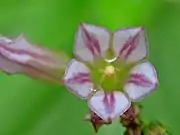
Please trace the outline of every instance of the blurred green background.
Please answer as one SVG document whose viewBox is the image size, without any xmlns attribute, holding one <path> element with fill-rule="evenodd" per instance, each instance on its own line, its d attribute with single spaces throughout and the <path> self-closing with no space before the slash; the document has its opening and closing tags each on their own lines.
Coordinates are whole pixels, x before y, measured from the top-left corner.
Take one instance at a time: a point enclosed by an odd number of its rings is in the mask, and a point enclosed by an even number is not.
<svg viewBox="0 0 180 135">
<path fill-rule="evenodd" d="M 150 46 L 150 59 L 158 71 L 160 85 L 156 91 L 141 102 L 144 106 L 143 117 L 145 121 L 158 120 L 164 124 L 173 135 L 180 135 L 180 130 L 179 126 L 180 120 L 180 91 L 179 87 L 180 81 L 180 6 L 178 0 L 170 0 L 166 1 L 160 0 L 93 0 L 89 1 L 85 0 L 13 0 L 0 0 L 0 33 L 6 36 L 13 37 L 20 35 L 22 33 L 27 36 L 30 41 L 36 43 L 58 50 L 63 50 L 72 56 L 72 50 L 75 32 L 79 23 L 84 22 L 105 26 L 111 30 L 124 27 L 141 25 L 146 27 Z M 64 88 L 55 84 L 48 84 L 19 75 L 12 76 L 10 77 L 1 73 L 0 76 L 0 135 L 93 135 L 94 132 L 90 124 L 82 120 L 84 115 L 89 112 L 85 101 L 80 100 L 70 93 Z M 108 127 L 104 127 L 99 133 L 99 135 L 122 135 L 122 127 L 115 123 Z"/>
</svg>

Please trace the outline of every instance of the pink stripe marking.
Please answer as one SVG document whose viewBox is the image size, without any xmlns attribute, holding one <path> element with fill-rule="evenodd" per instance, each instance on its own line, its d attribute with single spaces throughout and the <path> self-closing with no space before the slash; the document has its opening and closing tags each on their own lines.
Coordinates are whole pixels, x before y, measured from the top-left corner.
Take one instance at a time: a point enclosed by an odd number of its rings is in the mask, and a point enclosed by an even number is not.
<svg viewBox="0 0 180 135">
<path fill-rule="evenodd" d="M 111 94 L 110 92 L 110 99 L 111 107 L 114 111 L 115 103 L 115 99 L 113 91 Z"/>
<path fill-rule="evenodd" d="M 105 93 L 104 96 L 103 101 L 104 105 L 106 108 L 107 113 L 112 113 L 114 109 L 115 105 L 114 107 L 115 102 L 115 98 L 113 93 L 112 92 L 110 93 Z"/>
<path fill-rule="evenodd" d="M 23 49 L 19 49 L 11 48 L 8 46 L 10 44 L 7 44 L 3 45 L 5 44 L 0 44 L 0 50 L 1 48 L 9 52 L 10 53 L 12 53 L 20 55 L 25 55 L 23 54 L 30 55 L 32 57 L 37 58 L 35 59 L 49 60 L 50 61 L 51 60 L 52 62 L 52 58 L 51 58 L 47 56 L 42 56 L 36 53 L 28 51 Z"/>
<path fill-rule="evenodd" d="M 10 59 L 6 57 L 3 57 L 5 56 L 0 53 L 0 57 L 1 57 L 7 61 L 17 64 L 21 66 L 22 66 L 23 69 L 21 73 L 20 71 L 12 74 L 17 74 L 18 73 L 19 74 L 23 74 L 29 76 L 26 72 L 26 71 L 27 70 L 23 71 L 25 69 L 29 69 L 27 68 L 34 70 L 43 74 L 54 79 L 59 81 L 61 84 L 62 82 L 60 79 L 62 78 L 59 78 L 51 74 L 40 69 L 36 68 L 32 66 L 27 63 L 27 64 L 20 63 L 16 61 Z M 6 71 L 4 71 L 5 73 L 10 74 L 12 73 L 10 73 Z"/>
<path fill-rule="evenodd" d="M 132 83 L 138 86 L 147 87 L 154 85 L 153 84 L 145 75 L 141 74 L 132 74 L 131 76 L 131 80 L 130 78 L 129 83 Z"/>
<path fill-rule="evenodd" d="M 90 82 L 89 74 L 87 73 L 78 73 L 78 74 L 74 76 L 74 77 L 67 80 L 68 83 L 78 83 L 82 84 L 88 82 Z"/>
<path fill-rule="evenodd" d="M 83 26 L 82 25 L 83 32 L 83 36 L 84 34 L 83 38 L 85 42 L 85 43 L 90 51 L 92 52 L 92 54 L 97 56 L 100 55 L 101 51 L 101 49 L 98 41 L 95 37 L 94 38 L 92 34 L 91 36 Z"/>
<path fill-rule="evenodd" d="M 121 58 L 124 53 L 124 58 L 127 59 L 133 51 L 137 48 L 139 40 L 138 35 L 139 37 L 139 33 L 133 37 L 130 37 L 123 46 L 121 50 L 120 51 L 119 55 Z"/>
</svg>

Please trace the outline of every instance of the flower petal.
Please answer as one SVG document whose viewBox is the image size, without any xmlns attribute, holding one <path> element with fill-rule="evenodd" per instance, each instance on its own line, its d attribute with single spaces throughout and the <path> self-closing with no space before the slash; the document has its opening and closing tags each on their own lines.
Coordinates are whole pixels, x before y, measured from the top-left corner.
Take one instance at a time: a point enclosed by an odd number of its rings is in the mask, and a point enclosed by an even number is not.
<svg viewBox="0 0 180 135">
<path fill-rule="evenodd" d="M 84 61 L 90 61 L 92 62 L 94 58 L 94 56 L 99 56 L 105 52 L 109 47 L 109 36 L 110 38 L 108 31 L 104 28 L 99 27 L 92 25 L 83 23 L 83 24 L 80 25 L 76 35 L 76 38 L 74 52 L 77 57 L 78 58 Z"/>
<path fill-rule="evenodd" d="M 114 42 L 113 47 L 115 53 L 117 57 L 119 57 L 124 60 L 128 62 L 135 62 L 143 59 L 146 58 L 147 54 L 147 43 L 144 29 L 140 27 L 134 27 L 136 28 L 131 28 L 118 30 L 118 31 L 114 33 L 114 37 L 113 42 Z"/>
<path fill-rule="evenodd" d="M 44 79 L 53 80 L 59 83 L 60 83 L 62 77 L 64 73 L 66 67 L 68 63 L 68 61 L 67 57 L 63 54 L 61 55 L 39 46 L 30 44 L 23 36 L 22 36 L 14 40 L 12 40 L 5 37 L 0 37 L 0 69 L 10 74 L 16 73 L 20 73 L 25 74 L 31 77 L 36 78 Z"/>
<path fill-rule="evenodd" d="M 146 95 L 156 89 L 157 85 L 158 85 L 158 81 L 156 71 L 152 65 L 151 66 L 150 62 L 145 62 L 138 65 L 133 68 L 130 74 L 131 77 L 127 84 L 125 86 L 125 90 L 128 94 L 130 98 L 134 101 L 138 101 L 139 100 Z"/>
<path fill-rule="evenodd" d="M 64 84 L 68 87 L 70 91 L 79 97 L 85 99 L 87 99 L 91 92 L 92 87 L 93 89 L 93 84 L 90 79 L 89 74 L 90 70 L 89 72 L 88 66 L 87 68 L 86 65 L 74 59 L 74 60 L 71 61 L 66 71 L 66 73 L 64 77 Z"/>
<path fill-rule="evenodd" d="M 88 103 L 91 110 L 93 111 L 100 117 L 104 120 L 106 121 L 115 119 L 122 115 L 130 106 L 131 103 L 130 102 L 128 98 L 121 92 L 116 91 L 111 93 L 105 93 L 102 91 L 98 91 L 93 97 L 89 99 Z"/>
<path fill-rule="evenodd" d="M 2 36 L 0 36 L 0 43 L 5 43 L 3 42 L 11 43 L 12 41 L 12 40 Z"/>
</svg>

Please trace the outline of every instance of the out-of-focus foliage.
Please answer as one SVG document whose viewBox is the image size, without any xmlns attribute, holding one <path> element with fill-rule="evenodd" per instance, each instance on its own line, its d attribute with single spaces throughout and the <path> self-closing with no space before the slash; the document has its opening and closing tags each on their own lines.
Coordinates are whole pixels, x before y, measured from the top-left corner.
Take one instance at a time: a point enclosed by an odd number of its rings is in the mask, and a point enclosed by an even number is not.
<svg viewBox="0 0 180 135">
<path fill-rule="evenodd" d="M 158 71 L 160 83 L 159 89 L 141 102 L 144 106 L 143 117 L 145 121 L 158 120 L 164 124 L 174 135 L 179 135 L 180 107 L 178 104 L 180 100 L 180 92 L 178 87 L 180 79 L 180 36 L 180 16 L 180 6 L 178 0 L 169 1 L 157 0 L 93 0 L 89 1 L 77 0 L 69 0 L 65 1 L 61 0 L 0 0 L 0 33 L 6 36 L 12 37 L 20 35 L 22 33 L 27 36 L 30 41 L 58 50 L 63 50 L 72 56 L 72 50 L 75 32 L 78 24 L 83 21 L 97 25 L 101 25 L 113 30 L 124 27 L 142 25 L 146 27 L 150 46 L 150 59 Z M 77 135 L 92 135 L 94 131 L 90 124 L 83 121 L 83 116 L 88 112 L 87 103 L 78 99 L 64 88 L 55 84 L 45 83 L 35 80 L 30 79 L 21 75 L 7 76 L 2 73 L 0 76 L 0 135 Z M 100 131 L 99 135 L 120 135 L 122 127 L 118 128 L 116 122 L 110 127 L 103 127 Z"/>
</svg>

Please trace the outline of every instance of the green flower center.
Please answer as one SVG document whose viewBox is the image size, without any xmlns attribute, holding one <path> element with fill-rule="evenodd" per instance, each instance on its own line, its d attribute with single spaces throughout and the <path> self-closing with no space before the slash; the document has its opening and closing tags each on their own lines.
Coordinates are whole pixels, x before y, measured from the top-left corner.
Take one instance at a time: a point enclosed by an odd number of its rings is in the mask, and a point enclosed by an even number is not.
<svg viewBox="0 0 180 135">
<path fill-rule="evenodd" d="M 134 66 L 131 64 L 127 64 L 123 62 L 118 59 L 115 58 L 110 60 L 105 59 L 101 58 L 97 58 L 93 64 L 93 65 L 90 66 L 91 70 L 91 78 L 94 84 L 98 87 L 100 86 L 104 91 L 116 91 L 114 90 L 122 91 L 123 89 L 123 87 L 127 80 L 129 76 L 129 73 L 130 69 Z"/>
<path fill-rule="evenodd" d="M 104 75 L 107 76 L 111 76 L 115 74 L 115 70 L 114 66 L 110 65 L 108 66 L 106 66 L 104 71 Z"/>
</svg>

